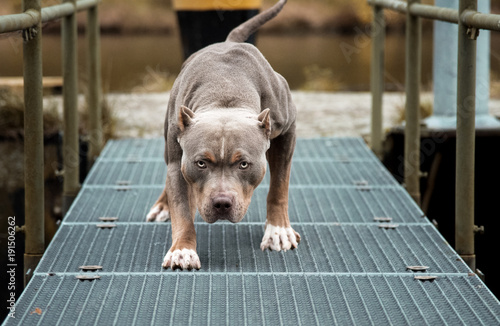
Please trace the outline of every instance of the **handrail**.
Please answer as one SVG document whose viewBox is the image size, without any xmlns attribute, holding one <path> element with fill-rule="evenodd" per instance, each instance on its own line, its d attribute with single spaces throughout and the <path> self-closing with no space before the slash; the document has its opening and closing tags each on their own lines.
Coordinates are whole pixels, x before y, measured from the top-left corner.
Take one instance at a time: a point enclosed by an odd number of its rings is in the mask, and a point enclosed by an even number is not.
<svg viewBox="0 0 500 326">
<path fill-rule="evenodd" d="M 409 12 L 411 15 L 423 18 L 448 22 L 458 24 L 459 20 L 458 10 L 417 3 L 409 4 L 400 0 L 367 0 L 369 4 L 390 10 L 405 14 Z M 469 27 L 489 30 L 500 31 L 500 15 L 496 14 L 486 14 L 470 10 L 468 10 L 461 16 L 460 21 Z"/>
<path fill-rule="evenodd" d="M 87 32 L 88 36 L 88 73 L 89 87 L 88 102 L 90 126 L 89 157 L 92 161 L 99 153 L 102 147 L 101 95 L 100 55 L 98 9 L 99 0 L 65 0 L 60 4 L 44 8 L 40 8 L 40 0 L 23 0 L 24 13 L 0 16 L 0 34 L 22 30 L 24 39 L 23 48 L 24 97 L 25 109 L 24 119 L 25 173 L 25 218 L 26 248 L 24 258 L 24 266 L 25 284 L 27 284 L 45 249 L 44 236 L 44 191 L 43 116 L 42 53 L 42 23 L 62 19 L 63 59 L 63 91 L 64 125 L 63 148 L 64 178 L 63 208 L 65 213 L 79 190 L 79 152 L 77 100 L 78 93 L 77 76 L 77 35 L 76 12 L 88 10 Z"/>
<path fill-rule="evenodd" d="M 73 14 L 73 13 L 88 10 L 98 5 L 101 0 L 81 0 L 76 3 L 76 9 L 72 2 L 67 2 L 60 4 L 48 7 L 42 9 L 42 22 L 44 23 L 60 19 Z"/>
<path fill-rule="evenodd" d="M 367 1 L 370 5 L 379 7 L 384 9 L 388 9 L 404 14 L 408 13 L 407 12 L 407 6 L 408 6 L 406 2 L 394 0 L 367 0 Z"/>
<path fill-rule="evenodd" d="M 81 0 L 76 3 L 76 7 L 71 3 L 64 3 L 47 7 L 41 9 L 41 19 L 42 23 L 54 21 L 73 14 L 73 13 L 88 10 L 96 6 L 100 3 L 100 0 Z M 0 16 L 0 34 L 3 33 L 13 32 L 29 28 L 35 26 L 40 19 L 39 12 L 31 9 L 24 11 L 25 13 L 5 15 Z"/>
<path fill-rule="evenodd" d="M 410 14 L 424 18 L 443 21 L 458 24 L 458 11 L 453 9 L 436 7 L 431 5 L 419 4 L 414 4 L 410 6 Z"/>
<path fill-rule="evenodd" d="M 481 29 L 500 31 L 500 15 L 496 14 L 485 14 L 470 10 L 466 10 L 462 15 L 461 19 L 463 23 L 469 27 L 473 27 Z"/>
<path fill-rule="evenodd" d="M 55 5 L 48 7 L 43 8 L 42 11 L 42 22 L 44 23 L 60 19 L 67 16 L 71 15 L 75 12 L 75 8 L 72 3 L 63 3 L 61 4 Z"/>
<path fill-rule="evenodd" d="M 477 0 L 460 0 L 459 10 L 420 4 L 420 0 L 409 0 L 405 2 L 398 0 L 366 0 L 373 6 L 374 18 L 372 29 L 385 25 L 383 8 L 407 15 L 406 47 L 406 94 L 405 157 L 405 184 L 410 195 L 419 203 L 420 153 L 419 146 L 420 142 L 419 99 L 421 46 L 418 35 L 422 29 L 418 22 L 419 17 L 459 24 L 457 103 L 457 116 L 456 191 L 455 207 L 456 215 L 456 225 L 455 234 L 457 251 L 474 272 L 475 269 L 474 234 L 474 166 L 475 138 L 475 101 L 469 101 L 476 96 L 475 84 L 476 68 L 476 40 L 479 29 L 500 31 L 500 15 L 479 13 L 477 9 Z M 371 146 L 375 153 L 380 155 L 382 146 L 382 101 L 383 87 L 373 84 L 383 82 L 383 68 L 384 60 L 382 46 L 386 31 L 379 27 L 376 32 L 372 31 L 373 40 L 372 53 L 372 74 L 371 78 L 372 102 L 372 117 Z"/>
<path fill-rule="evenodd" d="M 77 6 L 77 10 L 78 12 L 83 11 L 90 9 L 91 9 L 96 6 L 102 1 L 100 0 L 80 0 L 76 2 Z"/>
<path fill-rule="evenodd" d="M 40 15 L 38 11 L 31 9 L 27 9 L 24 13 L 0 16 L 0 34 L 22 30 L 33 26 L 37 24 L 40 19 Z"/>
</svg>

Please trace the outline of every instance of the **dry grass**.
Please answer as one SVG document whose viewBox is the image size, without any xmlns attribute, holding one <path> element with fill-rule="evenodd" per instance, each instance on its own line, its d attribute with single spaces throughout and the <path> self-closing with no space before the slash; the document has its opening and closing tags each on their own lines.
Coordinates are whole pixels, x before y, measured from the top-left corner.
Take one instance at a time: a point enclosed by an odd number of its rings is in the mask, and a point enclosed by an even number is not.
<svg viewBox="0 0 500 326">
<path fill-rule="evenodd" d="M 425 85 L 421 86 L 420 101 L 420 119 L 422 120 L 432 115 L 433 113 L 434 98 L 433 97 L 433 85 L 431 81 Z M 406 120 L 405 113 L 405 103 L 403 98 L 401 105 L 396 105 L 396 109 L 399 113 L 399 117 L 397 120 L 398 123 L 401 123 Z"/>
<path fill-rule="evenodd" d="M 0 89 L 0 124 L 3 130 L 7 129 L 22 128 L 24 123 L 24 103 L 22 97 L 18 94 L 8 90 Z"/>
<path fill-rule="evenodd" d="M 113 105 L 103 96 L 102 106 L 101 111 L 102 109 L 102 129 L 104 142 L 108 141 L 107 140 L 115 138 L 117 128 L 118 120 L 115 113 Z M 80 132 L 83 134 L 87 134 L 89 129 L 89 120 L 88 107 L 86 103 L 79 109 L 80 113 Z"/>
<path fill-rule="evenodd" d="M 500 76 L 497 74 L 492 73 L 490 79 L 490 97 L 493 98 L 500 98 Z"/>
<path fill-rule="evenodd" d="M 420 119 L 422 120 L 432 115 L 433 111 L 433 99 L 423 97 L 425 98 L 421 98 L 420 105 Z M 399 116 L 398 122 L 401 123 L 406 120 L 405 113 L 405 107 L 403 106 L 396 107 L 400 113 L 400 118 Z"/>
<path fill-rule="evenodd" d="M 4 89 L 0 89 L 0 138 L 16 139 L 23 138 L 24 132 L 24 102 L 22 94 Z M 63 127 L 63 120 L 57 100 L 49 100 L 44 101 L 43 116 L 43 130 L 46 137 L 59 133 Z M 103 100 L 102 116 L 103 126 L 103 132 L 105 140 L 113 138 L 116 133 L 117 118 L 116 118 L 112 107 L 107 100 Z M 88 119 L 88 112 L 86 105 L 80 110 L 80 133 L 87 133 Z"/>
<path fill-rule="evenodd" d="M 312 65 L 304 68 L 305 82 L 300 88 L 300 90 L 307 91 L 337 91 L 341 90 L 343 85 L 335 76 L 333 69 L 329 68 L 322 68 L 317 65 Z"/>
<path fill-rule="evenodd" d="M 163 71 L 147 66 L 146 69 L 146 73 L 141 77 L 142 83 L 132 89 L 132 93 L 151 93 L 164 92 L 168 91 L 172 88 L 176 78 L 176 76 L 171 74 L 167 71 Z"/>
<path fill-rule="evenodd" d="M 6 89 L 0 89 L 0 137 L 11 138 L 18 138 L 23 136 L 24 124 L 24 101 L 22 94 Z M 57 104 L 53 101 L 49 101 L 45 103 L 43 111 L 43 127 L 45 135 L 51 135 L 57 133 L 61 128 L 62 119 L 61 119 L 58 111 Z"/>
</svg>

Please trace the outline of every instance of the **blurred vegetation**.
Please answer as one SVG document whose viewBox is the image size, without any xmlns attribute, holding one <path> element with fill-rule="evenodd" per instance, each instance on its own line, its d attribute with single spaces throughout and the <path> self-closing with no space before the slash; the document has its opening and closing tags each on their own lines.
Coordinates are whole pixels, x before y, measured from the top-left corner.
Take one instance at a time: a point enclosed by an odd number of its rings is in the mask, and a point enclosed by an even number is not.
<svg viewBox="0 0 500 326">
<path fill-rule="evenodd" d="M 113 108 L 115 107 L 104 96 L 102 103 L 102 129 L 104 142 L 106 142 L 110 139 L 116 138 L 115 135 L 116 135 L 118 119 Z M 80 124 L 80 132 L 83 134 L 88 134 L 89 128 L 89 120 L 88 107 L 86 102 L 80 110 L 79 120 Z"/>
<path fill-rule="evenodd" d="M 432 89 L 432 85 L 428 85 L 424 87 L 420 96 L 420 119 L 422 120 L 432 115 L 433 113 L 433 108 L 434 100 L 432 95 L 430 92 Z M 402 124 L 401 123 L 406 120 L 405 111 L 405 106 L 404 99 L 402 104 L 397 106 L 397 109 L 399 113 L 398 123 Z"/>
<path fill-rule="evenodd" d="M 490 77 L 490 97 L 493 98 L 500 98 L 500 75 L 493 73 L 492 73 Z"/>
<path fill-rule="evenodd" d="M 168 91 L 172 88 L 174 83 L 177 76 L 166 71 L 162 71 L 158 68 L 154 68 L 147 66 L 144 74 L 141 79 L 142 83 L 132 89 L 132 93 L 155 93 Z"/>
<path fill-rule="evenodd" d="M 0 138 L 17 139 L 22 139 L 24 136 L 24 101 L 22 92 L 14 91 L 7 89 L 0 89 Z M 44 99 L 43 118 L 43 125 L 44 135 L 48 137 L 58 133 L 63 129 L 62 109 L 60 108 L 61 102 L 55 100 L 55 98 Z M 103 133 L 105 140 L 113 138 L 116 132 L 116 123 L 117 119 L 115 115 L 112 107 L 106 99 L 104 99 L 102 109 Z M 80 129 L 83 134 L 87 133 L 88 123 L 88 110 L 86 105 L 79 109 L 80 115 Z"/>
<path fill-rule="evenodd" d="M 432 115 L 433 113 L 434 98 L 433 95 L 433 86 L 432 82 L 421 86 L 420 101 L 420 119 L 422 120 Z M 401 104 L 396 106 L 397 110 L 399 114 L 397 121 L 400 124 L 406 120 L 405 114 L 406 106 L 405 100 L 403 97 Z M 400 91 L 404 92 L 404 88 Z"/>
<path fill-rule="evenodd" d="M 433 111 L 433 100 L 429 98 L 422 98 L 420 102 L 420 119 L 422 120 L 432 115 Z M 399 124 L 406 120 L 405 115 L 405 108 L 406 107 L 402 106 L 397 108 L 400 113 L 400 116 L 398 120 Z"/>
<path fill-rule="evenodd" d="M 21 93 L 7 89 L 0 89 L 0 138 L 8 138 L 15 139 L 23 137 L 24 121 L 24 100 Z M 52 101 L 49 101 L 44 104 L 43 117 L 43 127 L 45 135 L 51 135 L 58 132 L 61 127 L 61 120 L 56 103 Z"/>
<path fill-rule="evenodd" d="M 304 68 L 303 72 L 305 77 L 305 82 L 300 88 L 300 90 L 309 91 L 338 91 L 342 89 L 343 85 L 335 76 L 333 69 L 329 68 L 324 68 L 317 65 L 312 65 Z"/>
</svg>

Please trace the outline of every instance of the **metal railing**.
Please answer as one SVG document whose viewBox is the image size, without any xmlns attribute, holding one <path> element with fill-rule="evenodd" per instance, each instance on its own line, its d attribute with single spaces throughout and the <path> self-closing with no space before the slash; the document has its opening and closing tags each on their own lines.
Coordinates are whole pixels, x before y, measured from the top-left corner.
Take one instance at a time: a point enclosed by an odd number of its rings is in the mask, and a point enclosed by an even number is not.
<svg viewBox="0 0 500 326">
<path fill-rule="evenodd" d="M 77 76 L 77 30 L 76 13 L 84 10 L 88 11 L 87 31 L 88 61 L 88 98 L 90 139 L 88 156 L 91 161 L 97 157 L 102 147 L 101 98 L 100 49 L 100 39 L 98 17 L 98 5 L 101 0 L 63 0 L 63 3 L 41 9 L 40 0 L 23 0 L 23 13 L 0 16 L 0 33 L 22 31 L 24 41 L 23 48 L 24 98 L 25 105 L 24 124 L 25 135 L 24 139 L 25 201 L 25 224 L 21 229 L 25 231 L 26 241 L 24 260 L 25 285 L 30 277 L 29 272 L 34 270 L 44 252 L 44 183 L 43 120 L 42 23 L 62 19 L 63 97 L 64 123 L 63 150 L 64 181 L 63 190 L 63 208 L 65 212 L 79 191 L 79 146 L 77 100 L 78 93 Z"/>
<path fill-rule="evenodd" d="M 383 53 L 385 34 L 384 8 L 406 14 L 406 78 L 405 82 L 406 100 L 405 115 L 406 119 L 405 130 L 404 177 L 407 190 L 415 201 L 420 205 L 420 115 L 419 111 L 420 103 L 421 37 L 421 18 L 426 18 L 459 24 L 457 88 L 457 122 L 456 135 L 457 139 L 456 162 L 456 225 L 455 230 L 456 250 L 473 271 L 475 271 L 474 230 L 474 164 L 475 142 L 475 104 L 476 90 L 476 41 L 479 29 L 500 31 L 500 15 L 477 13 L 477 0 L 460 0 L 458 10 L 421 4 L 419 0 L 409 0 L 405 2 L 397 0 L 367 0 L 374 10 L 374 17 L 372 28 L 371 90 L 372 94 L 372 117 L 371 146 L 375 153 L 382 154 L 382 97 L 384 89 L 384 57 Z"/>
</svg>

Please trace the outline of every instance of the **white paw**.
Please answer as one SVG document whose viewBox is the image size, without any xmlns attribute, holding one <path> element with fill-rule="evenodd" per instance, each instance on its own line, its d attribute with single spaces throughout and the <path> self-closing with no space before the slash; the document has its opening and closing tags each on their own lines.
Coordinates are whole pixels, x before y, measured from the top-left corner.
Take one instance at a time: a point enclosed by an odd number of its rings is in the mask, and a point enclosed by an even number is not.
<svg viewBox="0 0 500 326">
<path fill-rule="evenodd" d="M 162 222 L 166 221 L 170 219 L 169 211 L 164 209 L 162 209 L 161 205 L 155 205 L 150 211 L 147 215 L 147 219 L 146 217 L 147 222 L 151 222 L 155 221 L 158 222 Z"/>
<path fill-rule="evenodd" d="M 297 247 L 300 240 L 300 235 L 296 232 L 290 227 L 286 228 L 272 225 L 266 225 L 265 233 L 260 246 L 261 250 L 269 249 L 277 251 L 293 249 Z"/>
<path fill-rule="evenodd" d="M 169 251 L 164 258 L 162 266 L 165 268 L 171 268 L 172 270 L 176 268 L 186 269 L 190 270 L 194 268 L 197 269 L 201 269 L 201 264 L 199 258 L 197 254 L 194 250 L 187 249 L 177 250 L 172 251 L 174 252 Z"/>
</svg>

